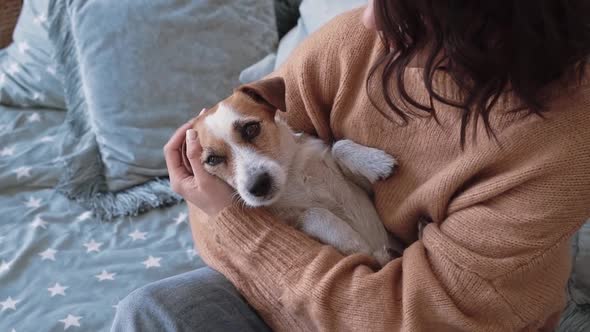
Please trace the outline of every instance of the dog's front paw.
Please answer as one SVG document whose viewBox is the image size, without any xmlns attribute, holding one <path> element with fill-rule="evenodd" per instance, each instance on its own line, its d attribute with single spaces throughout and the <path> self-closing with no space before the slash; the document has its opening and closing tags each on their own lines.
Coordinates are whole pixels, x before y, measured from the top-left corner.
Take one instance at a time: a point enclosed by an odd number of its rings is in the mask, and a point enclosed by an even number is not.
<svg viewBox="0 0 590 332">
<path fill-rule="evenodd" d="M 395 168 L 397 164 L 396 158 L 381 150 L 369 148 L 372 150 L 369 155 L 369 166 L 368 170 L 372 175 L 374 180 L 372 182 L 386 179 L 393 174 Z"/>
<path fill-rule="evenodd" d="M 356 143 L 350 140 L 342 140 L 335 143 L 332 149 L 332 153 L 336 160 L 350 170 L 352 173 L 364 176 L 371 184 L 387 178 L 392 174 L 397 163 L 394 157 L 383 151 L 378 149 L 365 146 Z"/>
</svg>

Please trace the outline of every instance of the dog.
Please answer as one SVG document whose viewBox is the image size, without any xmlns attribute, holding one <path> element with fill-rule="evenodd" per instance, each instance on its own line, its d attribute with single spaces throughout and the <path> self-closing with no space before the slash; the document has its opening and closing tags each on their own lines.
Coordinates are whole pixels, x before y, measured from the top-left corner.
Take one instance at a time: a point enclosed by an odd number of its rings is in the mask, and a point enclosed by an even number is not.
<svg viewBox="0 0 590 332">
<path fill-rule="evenodd" d="M 193 125 L 203 149 L 201 161 L 206 171 L 220 178 L 233 187 L 245 205 L 252 207 L 266 207 L 282 221 L 297 228 L 323 243 L 333 246 L 345 255 L 360 253 L 371 255 L 383 266 L 402 250 L 402 246 L 389 235 L 381 221 L 370 197 L 372 184 L 391 175 L 396 163 L 395 159 L 383 151 L 357 144 L 350 140 L 337 141 L 331 148 L 318 138 L 293 132 L 286 123 L 277 116 L 277 110 L 285 111 L 285 85 L 282 78 L 277 77 L 239 86 L 231 96 L 199 114 Z M 190 164 L 185 156 L 185 167 L 190 170 Z"/>
</svg>

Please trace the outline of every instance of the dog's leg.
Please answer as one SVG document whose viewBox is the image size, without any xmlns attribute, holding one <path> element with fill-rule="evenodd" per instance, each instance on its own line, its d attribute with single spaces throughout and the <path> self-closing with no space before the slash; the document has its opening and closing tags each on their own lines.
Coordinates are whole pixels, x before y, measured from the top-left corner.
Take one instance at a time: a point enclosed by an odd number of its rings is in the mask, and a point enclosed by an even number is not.
<svg viewBox="0 0 590 332">
<path fill-rule="evenodd" d="M 345 174 L 365 189 L 370 189 L 371 185 L 379 180 L 384 179 L 390 176 L 396 164 L 396 160 L 392 156 L 381 150 L 361 145 L 349 140 L 342 140 L 335 143 L 332 148 L 332 156 Z"/>
<path fill-rule="evenodd" d="M 372 250 L 362 237 L 350 225 L 328 210 L 321 208 L 310 208 L 303 213 L 299 218 L 299 227 L 302 231 L 324 243 L 334 247 L 344 254 L 363 253 L 371 255 L 373 254 Z"/>
</svg>

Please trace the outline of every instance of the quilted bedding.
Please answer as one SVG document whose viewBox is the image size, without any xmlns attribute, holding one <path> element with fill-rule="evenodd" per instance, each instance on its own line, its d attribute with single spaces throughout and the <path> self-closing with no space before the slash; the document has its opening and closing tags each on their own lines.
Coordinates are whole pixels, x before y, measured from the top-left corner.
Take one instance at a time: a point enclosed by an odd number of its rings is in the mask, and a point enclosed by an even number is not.
<svg viewBox="0 0 590 332">
<path fill-rule="evenodd" d="M 203 266 L 193 247 L 184 204 L 154 210 L 136 217 L 120 218 L 108 223 L 102 222 L 73 202 L 54 192 L 53 188 L 61 174 L 58 155 L 63 143 L 61 126 L 66 112 L 43 109 L 17 109 L 0 106 L 0 331 L 108 331 L 118 302 L 131 291 L 147 283 Z"/>
</svg>

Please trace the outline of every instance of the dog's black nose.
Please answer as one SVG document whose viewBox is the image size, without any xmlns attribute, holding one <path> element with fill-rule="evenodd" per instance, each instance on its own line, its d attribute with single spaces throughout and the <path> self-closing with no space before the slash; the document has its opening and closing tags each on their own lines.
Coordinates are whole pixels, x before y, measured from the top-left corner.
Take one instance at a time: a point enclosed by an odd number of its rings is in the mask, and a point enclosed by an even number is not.
<svg viewBox="0 0 590 332">
<path fill-rule="evenodd" d="M 259 197 L 266 196 L 269 192 L 271 188 L 272 183 L 272 179 L 270 175 L 267 173 L 263 173 L 263 174 L 259 176 L 255 179 L 254 183 L 249 186 L 248 191 L 253 195 L 257 197 Z"/>
</svg>

